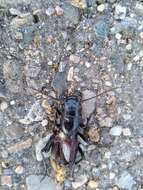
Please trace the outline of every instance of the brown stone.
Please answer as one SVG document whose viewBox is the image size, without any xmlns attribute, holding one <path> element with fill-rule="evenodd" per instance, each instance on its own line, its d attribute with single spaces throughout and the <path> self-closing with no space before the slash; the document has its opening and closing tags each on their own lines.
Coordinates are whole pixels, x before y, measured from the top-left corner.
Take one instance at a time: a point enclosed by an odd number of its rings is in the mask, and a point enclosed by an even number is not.
<svg viewBox="0 0 143 190">
<path fill-rule="evenodd" d="M 24 149 L 30 148 L 32 144 L 32 139 L 30 138 L 26 140 L 15 144 L 8 147 L 8 151 L 11 153 L 15 153 Z"/>
<path fill-rule="evenodd" d="M 96 143 L 97 142 L 98 142 L 100 138 L 98 130 L 95 128 L 90 128 L 88 132 L 89 137 L 91 141 Z"/>
<path fill-rule="evenodd" d="M 1 185 L 4 186 L 12 187 L 12 180 L 11 176 L 1 176 Z"/>
</svg>

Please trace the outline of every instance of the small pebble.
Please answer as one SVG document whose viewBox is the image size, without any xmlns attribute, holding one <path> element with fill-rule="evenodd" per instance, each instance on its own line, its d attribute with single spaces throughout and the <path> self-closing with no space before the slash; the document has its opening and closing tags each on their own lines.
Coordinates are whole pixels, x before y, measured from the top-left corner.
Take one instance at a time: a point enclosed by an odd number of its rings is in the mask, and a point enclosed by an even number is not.
<svg viewBox="0 0 143 190">
<path fill-rule="evenodd" d="M 120 189 L 116 186 L 115 186 L 111 189 L 114 190 L 118 190 Z"/>
<path fill-rule="evenodd" d="M 10 100 L 10 105 L 14 105 L 15 103 L 15 101 L 13 99 L 11 102 Z"/>
<path fill-rule="evenodd" d="M 89 129 L 88 134 L 91 141 L 96 143 L 97 142 L 101 139 L 100 138 L 99 133 L 97 129 L 92 127 L 92 128 Z"/>
<path fill-rule="evenodd" d="M 70 55 L 70 58 L 69 58 L 71 62 L 75 63 L 79 63 L 80 61 L 80 57 L 76 55 L 72 55 L 74 54 Z"/>
<path fill-rule="evenodd" d="M 67 79 L 67 81 L 73 81 L 74 71 L 74 67 L 71 67 L 68 72 Z"/>
<path fill-rule="evenodd" d="M 122 36 L 120 33 L 117 33 L 115 36 L 116 39 L 119 40 L 123 37 Z"/>
<path fill-rule="evenodd" d="M 116 127 L 112 127 L 110 131 L 110 134 L 114 136 L 120 136 L 122 132 L 122 126 L 114 126 Z"/>
<path fill-rule="evenodd" d="M 78 181 L 72 182 L 72 186 L 75 190 L 76 189 L 82 186 L 87 183 L 88 179 L 89 178 L 85 175 L 83 175 L 79 176 L 76 180 Z"/>
<path fill-rule="evenodd" d="M 111 172 L 109 176 L 111 180 L 115 178 L 115 173 Z"/>
<path fill-rule="evenodd" d="M 49 7 L 46 11 L 46 15 L 49 16 L 53 15 L 55 13 L 55 9 L 53 7 Z"/>
<path fill-rule="evenodd" d="M 105 84 L 107 86 L 112 86 L 112 83 L 110 81 L 106 81 Z"/>
<path fill-rule="evenodd" d="M 62 8 L 60 6 L 56 6 L 55 9 L 56 13 L 58 16 L 62 16 L 64 12 Z"/>
<path fill-rule="evenodd" d="M 43 119 L 41 123 L 43 127 L 46 126 L 47 126 L 48 122 L 48 120 L 44 119 L 44 121 Z"/>
<path fill-rule="evenodd" d="M 121 20 L 125 19 L 127 10 L 127 8 L 122 6 L 118 4 L 117 6 L 116 4 L 115 11 L 115 19 L 118 19 L 116 20 L 120 19 Z"/>
<path fill-rule="evenodd" d="M 133 45 L 130 44 L 126 45 L 126 49 L 129 50 L 133 49 L 132 48 L 132 46 Z"/>
<path fill-rule="evenodd" d="M 100 4 L 97 8 L 98 13 L 99 12 L 103 12 L 105 9 L 105 5 L 104 4 Z"/>
<path fill-rule="evenodd" d="M 96 181 L 92 180 L 91 179 L 88 183 L 88 187 L 92 189 L 94 189 L 98 187 L 98 183 Z"/>
<path fill-rule="evenodd" d="M 103 127 L 111 127 L 113 122 L 112 118 L 108 117 L 106 117 L 106 118 L 100 121 L 100 126 Z"/>
<path fill-rule="evenodd" d="M 16 40 L 22 40 L 23 38 L 23 34 L 20 32 L 16 32 L 15 37 Z"/>
<path fill-rule="evenodd" d="M 25 171 L 24 170 L 23 166 L 20 165 L 16 167 L 15 171 L 17 174 L 21 174 Z"/>
<path fill-rule="evenodd" d="M 139 35 L 142 40 L 143 38 L 143 33 L 142 31 Z"/>
<path fill-rule="evenodd" d="M 123 135 L 126 136 L 131 136 L 131 132 L 129 128 L 124 128 L 123 131 Z"/>
<path fill-rule="evenodd" d="M 130 120 L 131 119 L 131 115 L 129 114 L 124 114 L 123 116 L 124 120 Z"/>
<path fill-rule="evenodd" d="M 133 59 L 133 61 L 137 62 L 141 59 L 140 58 L 137 54 Z"/>
<path fill-rule="evenodd" d="M 11 176 L 1 176 L 1 185 L 4 186 L 12 187 L 12 180 Z"/>
<path fill-rule="evenodd" d="M 3 101 L 0 105 L 0 107 L 1 111 L 5 111 L 8 107 L 8 106 L 7 102 Z"/>
<path fill-rule="evenodd" d="M 11 15 L 16 16 L 20 15 L 22 13 L 20 11 L 14 8 L 10 8 L 9 11 Z"/>
<path fill-rule="evenodd" d="M 92 65 L 88 62 L 85 62 L 85 66 L 88 68 L 92 67 L 90 66 Z"/>
</svg>

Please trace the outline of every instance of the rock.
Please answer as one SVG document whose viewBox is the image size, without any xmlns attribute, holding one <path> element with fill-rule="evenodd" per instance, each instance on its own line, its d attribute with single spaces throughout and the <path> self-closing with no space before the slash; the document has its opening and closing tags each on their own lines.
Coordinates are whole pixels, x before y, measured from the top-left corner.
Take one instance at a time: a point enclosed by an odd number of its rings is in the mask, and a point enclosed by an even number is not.
<svg viewBox="0 0 143 190">
<path fill-rule="evenodd" d="M 70 67 L 69 72 L 68 70 L 67 81 L 73 81 L 74 73 L 74 67 Z"/>
<path fill-rule="evenodd" d="M 88 183 L 88 187 L 91 189 L 96 189 L 98 187 L 98 183 L 96 181 L 92 180 L 91 179 Z"/>
<path fill-rule="evenodd" d="M 141 33 L 139 35 L 142 40 L 143 38 L 143 32 L 139 32 Z"/>
<path fill-rule="evenodd" d="M 91 67 L 91 63 L 87 62 L 85 62 L 85 66 L 88 68 L 90 68 Z"/>
<path fill-rule="evenodd" d="M 2 110 L 4 112 L 8 107 L 8 106 L 7 102 L 3 101 L 2 101 L 0 105 L 1 112 Z"/>
<path fill-rule="evenodd" d="M 3 133 L 5 134 L 6 138 L 7 139 L 8 139 L 12 140 L 17 139 L 23 136 L 24 134 L 24 128 L 21 127 L 21 126 L 14 124 L 16 125 L 11 125 L 7 127 L 3 128 Z"/>
<path fill-rule="evenodd" d="M 132 44 L 128 44 L 127 46 L 126 44 L 126 48 L 128 51 L 132 50 Z"/>
<path fill-rule="evenodd" d="M 42 149 L 44 148 L 52 134 L 48 134 L 47 136 L 39 140 L 35 145 L 36 157 L 37 161 L 42 161 L 43 159 L 41 152 Z M 45 156 L 48 157 L 49 157 L 50 153 L 49 153 Z"/>
<path fill-rule="evenodd" d="M 119 40 L 123 37 L 122 36 L 120 33 L 117 33 L 115 36 L 116 39 Z"/>
<path fill-rule="evenodd" d="M 136 4 L 135 9 L 137 14 L 142 15 L 143 13 L 143 4 L 140 2 L 136 2 Z"/>
<path fill-rule="evenodd" d="M 46 14 L 47 16 L 51 16 L 55 13 L 55 9 L 52 7 L 48 7 L 50 8 L 46 9 Z"/>
<path fill-rule="evenodd" d="M 28 113 L 24 118 L 19 120 L 20 123 L 27 125 L 33 123 L 35 121 L 41 121 L 43 118 L 43 110 L 41 106 L 40 102 L 36 101 L 38 102 L 34 102 L 36 103 L 32 105 Z"/>
<path fill-rule="evenodd" d="M 87 8 L 87 1 L 85 0 L 70 0 L 70 2 L 72 5 L 81 9 L 83 9 Z"/>
<path fill-rule="evenodd" d="M 114 190 L 118 190 L 120 189 L 116 186 L 115 186 L 111 189 Z"/>
<path fill-rule="evenodd" d="M 105 9 L 105 5 L 104 4 L 100 4 L 97 8 L 98 13 L 99 12 L 103 12 Z"/>
<path fill-rule="evenodd" d="M 58 16 L 62 16 L 64 13 L 63 9 L 59 6 L 56 6 L 55 9 L 56 13 Z"/>
<path fill-rule="evenodd" d="M 43 126 L 47 126 L 48 124 L 48 120 L 44 119 L 44 121 L 43 119 L 41 123 L 42 125 Z"/>
<path fill-rule="evenodd" d="M 112 118 L 108 117 L 104 118 L 103 120 L 99 121 L 100 126 L 103 127 L 111 127 L 113 123 L 113 122 Z"/>
<path fill-rule="evenodd" d="M 122 132 L 122 126 L 114 126 L 116 127 L 112 127 L 110 131 L 110 135 L 115 136 L 120 136 Z"/>
<path fill-rule="evenodd" d="M 1 176 L 1 185 L 4 186 L 12 187 L 12 180 L 11 176 Z"/>
<path fill-rule="evenodd" d="M 120 176 L 116 181 L 117 186 L 120 188 L 131 190 L 133 189 L 133 184 L 134 186 L 136 182 L 134 180 L 130 173 L 127 172 L 129 171 L 123 171 L 121 175 Z"/>
<path fill-rule="evenodd" d="M 80 57 L 76 55 L 72 55 L 74 54 L 70 55 L 70 56 L 69 60 L 74 63 L 78 64 L 80 61 Z"/>
<path fill-rule="evenodd" d="M 16 29 L 21 27 L 25 25 L 31 25 L 33 22 L 33 16 L 29 13 L 24 13 L 26 14 L 21 14 L 20 17 L 16 17 L 12 19 L 11 26 L 13 29 Z"/>
<path fill-rule="evenodd" d="M 97 129 L 92 127 L 92 128 L 89 129 L 88 134 L 91 141 L 97 143 L 100 139 L 99 133 Z"/>
<path fill-rule="evenodd" d="M 27 149 L 31 147 L 32 143 L 32 139 L 30 138 L 27 139 L 27 140 L 17 143 L 13 145 L 8 146 L 7 148 L 10 154 L 11 153 L 15 153 L 20 151 L 24 151 L 22 150 Z"/>
<path fill-rule="evenodd" d="M 20 11 L 14 8 L 10 8 L 9 11 L 12 16 L 18 16 L 22 13 Z"/>
<path fill-rule="evenodd" d="M 103 38 L 103 39 L 107 37 L 108 37 L 109 31 L 109 27 L 108 23 L 104 20 L 100 20 L 96 22 L 95 27 L 95 33 L 98 38 Z"/>
<path fill-rule="evenodd" d="M 124 120 L 130 120 L 131 119 L 131 115 L 129 114 L 124 114 L 123 116 Z"/>
<path fill-rule="evenodd" d="M 16 41 L 17 39 L 18 41 L 23 39 L 23 34 L 20 32 L 16 32 L 15 37 Z"/>
<path fill-rule="evenodd" d="M 118 21 L 118 19 L 122 20 L 125 19 L 127 10 L 127 8 L 122 6 L 118 4 L 117 4 L 115 8 L 115 19 L 117 19 Z"/>
<path fill-rule="evenodd" d="M 33 175 L 31 175 L 27 177 L 26 180 L 27 190 L 47 190 L 48 187 L 48 190 L 62 190 L 62 188 L 56 185 L 52 179 L 46 176 L 44 179 L 44 180 L 41 181 L 41 179 L 44 177 L 40 175 L 39 176 Z"/>
<path fill-rule="evenodd" d="M 88 179 L 89 178 L 85 175 L 82 175 L 78 177 L 75 182 L 72 182 L 72 186 L 75 190 L 76 189 L 83 186 L 83 185 L 87 183 Z"/>
<path fill-rule="evenodd" d="M 83 102 L 82 106 L 83 118 L 87 119 L 92 112 L 93 112 L 95 108 L 95 104 L 96 100 L 94 97 L 93 99 Z M 94 92 L 89 90 L 86 90 L 82 92 L 82 96 L 83 100 L 86 99 L 90 98 L 96 95 L 95 94 Z"/>
<path fill-rule="evenodd" d="M 64 12 L 64 18 L 68 20 L 73 24 L 75 24 L 75 25 L 79 23 L 80 17 L 79 11 L 78 8 L 74 7 L 71 5 L 65 3 L 63 8 Z"/>
<path fill-rule="evenodd" d="M 124 128 L 123 131 L 123 135 L 126 136 L 131 136 L 131 132 L 129 128 Z"/>
<path fill-rule="evenodd" d="M 20 165 L 16 167 L 15 171 L 17 174 L 21 174 L 25 171 L 24 170 L 23 166 Z"/>
</svg>

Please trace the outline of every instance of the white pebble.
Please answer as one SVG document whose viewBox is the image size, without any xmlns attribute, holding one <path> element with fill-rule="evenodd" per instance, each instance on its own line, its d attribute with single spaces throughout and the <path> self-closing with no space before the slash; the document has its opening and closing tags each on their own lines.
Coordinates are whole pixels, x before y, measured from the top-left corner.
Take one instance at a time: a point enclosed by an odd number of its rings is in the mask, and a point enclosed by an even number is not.
<svg viewBox="0 0 143 190">
<path fill-rule="evenodd" d="M 92 67 L 90 66 L 92 65 L 88 62 L 85 62 L 85 66 L 88 68 Z"/>
<path fill-rule="evenodd" d="M 124 114 L 123 116 L 124 120 L 130 120 L 131 119 L 131 115 L 129 114 Z"/>
<path fill-rule="evenodd" d="M 108 81 L 106 81 L 105 84 L 107 86 L 112 86 L 112 83 Z"/>
<path fill-rule="evenodd" d="M 143 33 L 142 31 L 139 35 L 142 40 L 143 38 Z"/>
<path fill-rule="evenodd" d="M 115 36 L 116 39 L 119 40 L 121 39 L 122 35 L 119 33 L 118 32 Z"/>
<path fill-rule="evenodd" d="M 132 59 L 136 62 L 139 61 L 140 57 L 137 55 Z"/>
<path fill-rule="evenodd" d="M 115 173 L 111 172 L 109 177 L 110 177 L 111 180 L 114 179 L 115 175 Z"/>
<path fill-rule="evenodd" d="M 132 46 L 133 45 L 130 44 L 126 45 L 126 49 L 129 50 L 133 49 L 132 48 Z"/>
<path fill-rule="evenodd" d="M 10 105 L 14 105 L 15 103 L 15 101 L 13 99 L 11 102 L 10 100 Z"/>
<path fill-rule="evenodd" d="M 7 102 L 3 101 L 0 105 L 0 109 L 3 111 L 5 111 L 8 107 L 8 106 Z"/>
<path fill-rule="evenodd" d="M 124 128 L 123 131 L 123 135 L 126 136 L 131 136 L 131 132 L 129 128 Z"/>
<path fill-rule="evenodd" d="M 69 70 L 67 77 L 67 81 L 73 81 L 74 71 L 74 67 L 71 67 Z"/>
<path fill-rule="evenodd" d="M 114 126 L 116 127 L 112 127 L 110 131 L 110 134 L 113 136 L 120 136 L 122 132 L 122 126 Z"/>
<path fill-rule="evenodd" d="M 44 121 L 43 119 L 41 123 L 43 127 L 46 126 L 47 126 L 48 122 L 48 120 L 44 119 Z"/>
<path fill-rule="evenodd" d="M 105 6 L 106 5 L 102 4 L 98 6 L 97 9 L 98 12 L 103 12 L 105 10 Z"/>
<path fill-rule="evenodd" d="M 118 19 L 116 20 L 121 19 L 121 20 L 125 19 L 127 10 L 127 8 L 122 6 L 118 4 L 115 8 L 115 19 Z"/>
<path fill-rule="evenodd" d="M 80 61 L 80 57 L 79 57 L 76 55 L 72 55 L 74 54 L 70 55 L 70 58 L 69 58 L 71 62 L 75 63 L 79 63 Z"/>
</svg>

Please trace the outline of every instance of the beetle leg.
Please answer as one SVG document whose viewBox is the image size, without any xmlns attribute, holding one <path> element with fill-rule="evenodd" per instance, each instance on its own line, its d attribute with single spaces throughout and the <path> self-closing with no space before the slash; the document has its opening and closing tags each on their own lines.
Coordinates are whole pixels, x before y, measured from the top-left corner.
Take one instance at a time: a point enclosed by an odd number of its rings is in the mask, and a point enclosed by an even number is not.
<svg viewBox="0 0 143 190">
<path fill-rule="evenodd" d="M 83 134 L 79 133 L 77 133 L 79 141 L 79 142 L 85 146 L 87 146 L 89 144 L 86 138 L 85 138 Z"/>
<path fill-rule="evenodd" d="M 78 146 L 78 150 L 80 154 L 81 158 L 77 161 L 74 163 L 77 164 L 82 160 L 86 157 L 85 156 L 80 146 Z"/>
<path fill-rule="evenodd" d="M 53 143 L 54 139 L 54 135 L 52 135 L 45 146 L 41 151 L 44 152 L 49 152 L 50 149 Z"/>
<path fill-rule="evenodd" d="M 73 141 L 71 145 L 71 148 L 72 152 L 70 154 L 69 164 L 69 168 L 72 169 L 73 164 L 74 165 L 77 153 L 78 149 L 78 142 L 77 141 Z"/>
</svg>

